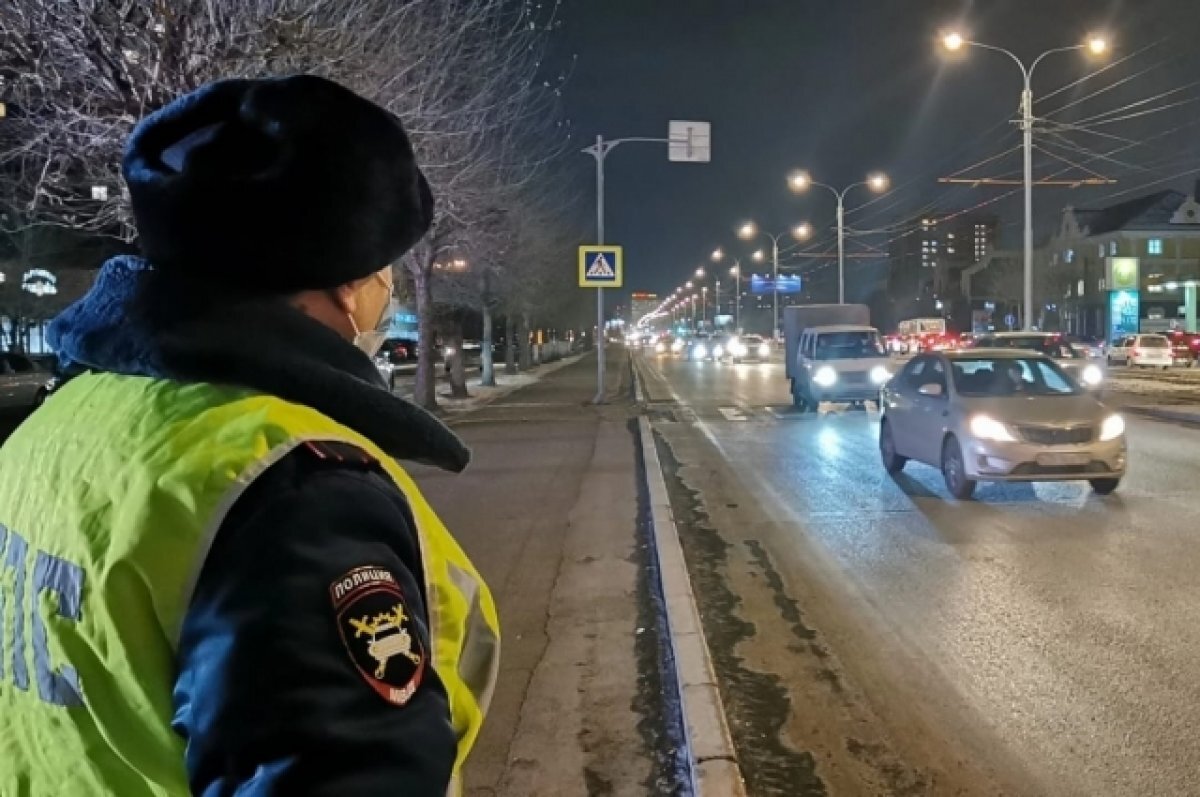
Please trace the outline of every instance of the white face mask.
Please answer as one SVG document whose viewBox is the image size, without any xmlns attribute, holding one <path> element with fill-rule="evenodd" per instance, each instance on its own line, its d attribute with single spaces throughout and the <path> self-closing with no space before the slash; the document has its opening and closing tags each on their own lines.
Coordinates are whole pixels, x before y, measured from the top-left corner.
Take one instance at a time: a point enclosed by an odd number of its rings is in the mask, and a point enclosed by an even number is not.
<svg viewBox="0 0 1200 797">
<path fill-rule="evenodd" d="M 389 311 L 392 303 L 393 285 L 380 272 L 374 275 L 378 285 L 373 281 L 366 284 L 380 293 L 380 306 L 376 315 L 363 299 L 362 295 L 357 303 L 361 313 L 369 313 L 375 316 L 374 322 L 363 326 L 368 326 L 364 332 L 353 312 L 348 315 L 352 328 L 355 333 L 353 344 L 372 358 L 376 355 L 384 342 L 391 319 Z M 361 293 L 366 293 L 365 288 Z"/>
</svg>

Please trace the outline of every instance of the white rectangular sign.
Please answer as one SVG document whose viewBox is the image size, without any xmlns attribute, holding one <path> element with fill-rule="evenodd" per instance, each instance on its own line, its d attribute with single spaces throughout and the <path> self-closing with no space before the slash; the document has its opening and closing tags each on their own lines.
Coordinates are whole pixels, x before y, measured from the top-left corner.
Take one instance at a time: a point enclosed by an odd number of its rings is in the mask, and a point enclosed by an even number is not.
<svg viewBox="0 0 1200 797">
<path fill-rule="evenodd" d="M 707 122 L 671 120 L 669 124 L 669 160 L 675 162 L 708 163 L 711 159 L 711 125 Z"/>
</svg>

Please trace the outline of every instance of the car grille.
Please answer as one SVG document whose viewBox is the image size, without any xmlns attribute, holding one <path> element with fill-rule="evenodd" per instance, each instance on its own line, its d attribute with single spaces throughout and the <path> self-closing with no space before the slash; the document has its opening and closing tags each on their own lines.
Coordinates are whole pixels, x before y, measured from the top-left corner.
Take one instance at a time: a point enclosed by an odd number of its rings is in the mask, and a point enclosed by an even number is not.
<svg viewBox="0 0 1200 797">
<path fill-rule="evenodd" d="M 847 385 L 862 385 L 867 383 L 868 379 L 868 373 L 859 371 L 857 372 L 845 372 L 840 375 L 841 381 Z"/>
<path fill-rule="evenodd" d="M 1011 475 L 1016 476 L 1068 476 L 1080 474 L 1094 475 L 1098 476 L 1108 474 L 1112 472 L 1103 461 L 1093 461 L 1085 465 L 1075 466 L 1045 466 L 1034 463 L 1023 463 L 1012 470 Z"/>
<path fill-rule="evenodd" d="M 1018 430 L 1022 438 L 1028 442 L 1043 445 L 1056 445 L 1079 444 L 1091 442 L 1094 434 L 1093 427 L 1087 426 L 1065 428 L 1054 427 L 1020 426 Z"/>
</svg>

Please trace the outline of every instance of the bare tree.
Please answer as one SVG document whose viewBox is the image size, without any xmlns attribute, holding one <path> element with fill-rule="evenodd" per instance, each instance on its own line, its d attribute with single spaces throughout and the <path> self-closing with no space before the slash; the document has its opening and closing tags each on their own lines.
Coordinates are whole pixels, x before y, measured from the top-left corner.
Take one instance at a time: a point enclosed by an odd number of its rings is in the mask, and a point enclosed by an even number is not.
<svg viewBox="0 0 1200 797">
<path fill-rule="evenodd" d="M 8 106 L 0 130 L 0 231 L 12 234 L 37 225 L 57 225 L 130 241 L 135 234 L 119 169 L 123 145 L 135 121 L 177 96 L 215 78 L 309 72 L 334 78 L 387 107 L 404 120 L 439 202 L 433 233 L 401 263 L 411 277 L 420 318 L 421 356 L 417 402 L 433 407 L 433 266 L 448 250 L 484 236 L 486 215 L 503 197 L 538 180 L 563 149 L 555 108 L 563 75 L 545 79 L 541 59 L 548 36 L 559 26 L 559 0 L 539 4 L 514 0 L 11 0 L 0 5 L 0 100 Z"/>
</svg>

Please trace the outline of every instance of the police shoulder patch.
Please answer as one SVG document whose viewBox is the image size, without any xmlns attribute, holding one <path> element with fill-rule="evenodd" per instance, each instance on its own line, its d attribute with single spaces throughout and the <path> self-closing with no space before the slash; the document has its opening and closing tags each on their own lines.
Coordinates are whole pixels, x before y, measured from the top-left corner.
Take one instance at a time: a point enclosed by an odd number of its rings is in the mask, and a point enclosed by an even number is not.
<svg viewBox="0 0 1200 797">
<path fill-rule="evenodd" d="M 339 633 L 354 665 L 367 684 L 385 700 L 397 706 L 404 706 L 410 701 L 421 683 L 427 664 L 427 655 L 394 575 L 386 568 L 370 565 L 354 568 L 330 584 L 330 593 Z"/>
</svg>

